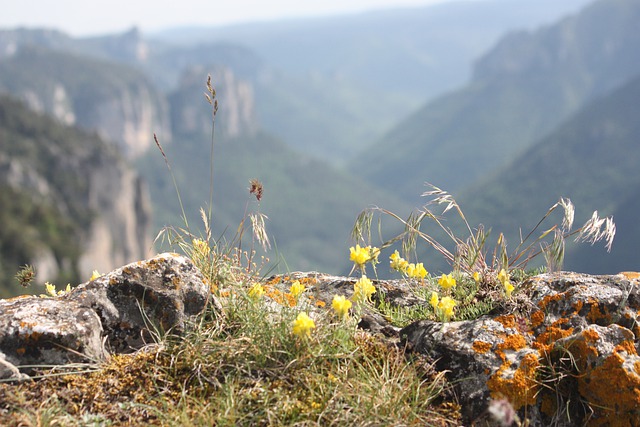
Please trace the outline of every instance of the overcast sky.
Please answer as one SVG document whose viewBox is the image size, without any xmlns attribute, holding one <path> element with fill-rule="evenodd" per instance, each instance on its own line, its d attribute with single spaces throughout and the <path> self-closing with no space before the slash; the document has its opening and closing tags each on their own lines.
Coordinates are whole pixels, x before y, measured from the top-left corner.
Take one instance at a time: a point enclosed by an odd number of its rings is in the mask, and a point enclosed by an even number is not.
<svg viewBox="0 0 640 427">
<path fill-rule="evenodd" d="M 13 28 L 19 26 L 57 28 L 76 36 L 92 35 L 124 31 L 135 26 L 146 32 L 178 26 L 193 24 L 204 25 L 220 25 L 251 21 L 320 15 L 328 15 L 394 7 L 426 5 L 458 0 L 152 0 L 4 0 L 0 14 L 0 28 Z"/>
</svg>

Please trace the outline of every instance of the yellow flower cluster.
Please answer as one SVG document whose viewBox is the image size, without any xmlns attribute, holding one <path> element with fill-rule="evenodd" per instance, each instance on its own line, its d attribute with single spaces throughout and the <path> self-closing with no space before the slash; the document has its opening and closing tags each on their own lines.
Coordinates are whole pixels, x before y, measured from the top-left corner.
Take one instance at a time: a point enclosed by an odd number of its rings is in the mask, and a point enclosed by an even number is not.
<svg viewBox="0 0 640 427">
<path fill-rule="evenodd" d="M 507 298 L 510 298 L 512 293 L 515 288 L 513 284 L 510 281 L 510 279 L 508 273 L 504 270 L 506 269 L 501 269 L 497 276 L 498 279 L 502 284 L 505 290 L 505 295 L 506 293 Z"/>
<path fill-rule="evenodd" d="M 311 335 L 311 329 L 315 328 L 315 322 L 304 312 L 300 312 L 297 317 L 293 324 L 293 333 L 298 336 L 303 337 L 309 338 Z"/>
<path fill-rule="evenodd" d="M 53 297 L 60 296 L 71 291 L 71 285 L 67 283 L 67 286 L 65 290 L 61 290 L 57 291 L 56 288 L 55 284 L 52 284 L 48 282 L 45 282 L 45 290 L 46 294 L 45 295 L 41 295 L 41 297 Z"/>
<path fill-rule="evenodd" d="M 295 297 L 293 298 L 298 298 L 306 289 L 306 287 L 297 280 L 295 280 L 292 284 L 290 288 L 290 293 Z"/>
<path fill-rule="evenodd" d="M 371 246 L 361 247 L 358 244 L 354 247 L 350 247 L 350 260 L 356 264 L 357 266 L 362 268 L 367 262 L 373 261 L 374 263 L 377 262 L 378 256 L 381 251 L 377 248 Z"/>
<path fill-rule="evenodd" d="M 390 256 L 390 267 L 395 270 L 410 277 L 415 278 L 424 279 L 428 273 L 423 264 L 424 263 L 410 263 L 400 256 L 397 250 Z"/>
<path fill-rule="evenodd" d="M 354 290 L 353 299 L 355 302 L 366 301 L 370 300 L 372 294 L 376 293 L 376 290 L 370 279 L 369 280 L 365 274 L 354 284 Z"/>
<path fill-rule="evenodd" d="M 443 289 L 448 290 L 456 286 L 456 279 L 450 274 L 446 275 L 444 274 L 439 278 L 438 283 Z"/>
<path fill-rule="evenodd" d="M 265 289 L 260 283 L 256 283 L 249 289 L 248 293 L 249 297 L 253 298 L 254 299 L 258 299 L 262 297 L 265 293 Z"/>
<path fill-rule="evenodd" d="M 457 305 L 456 301 L 452 298 L 448 297 L 444 297 L 440 300 L 436 292 L 432 292 L 432 295 L 430 301 L 431 306 L 433 307 L 437 317 L 442 321 L 445 322 L 449 321 L 454 314 L 455 306 Z"/>
<path fill-rule="evenodd" d="M 332 306 L 336 313 L 342 320 L 346 320 L 349 314 L 349 310 L 352 306 L 352 302 L 342 295 L 335 295 L 332 302 Z"/>
</svg>

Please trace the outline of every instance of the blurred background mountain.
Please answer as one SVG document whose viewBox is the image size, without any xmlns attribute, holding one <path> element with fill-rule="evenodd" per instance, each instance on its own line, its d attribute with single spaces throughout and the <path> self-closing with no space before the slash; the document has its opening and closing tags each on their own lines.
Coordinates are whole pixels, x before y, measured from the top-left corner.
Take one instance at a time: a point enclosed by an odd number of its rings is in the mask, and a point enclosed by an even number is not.
<svg viewBox="0 0 640 427">
<path fill-rule="evenodd" d="M 0 233 L 0 284 L 7 294 L 18 292 L 11 277 L 20 265 L 33 262 L 51 280 L 81 280 L 95 268 L 108 269 L 151 253 L 151 238 L 165 225 L 183 226 L 171 177 L 152 138 L 156 133 L 172 165 L 193 233 L 201 227 L 198 210 L 208 204 L 212 112 L 202 95 L 210 73 L 220 102 L 215 128 L 213 206 L 214 237 L 232 238 L 245 212 L 258 210 L 268 215 L 267 230 L 274 244 L 268 255 L 280 270 L 321 270 L 337 274 L 348 272 L 349 232 L 360 210 L 376 204 L 403 215 L 424 202 L 419 197 L 427 181 L 455 194 L 473 225 L 480 223 L 507 234 L 511 247 L 517 243 L 519 228 L 529 229 L 561 195 L 575 200 L 579 221 L 596 209 L 603 215 L 615 214 L 619 236 L 610 255 L 602 247 L 570 247 L 565 268 L 599 274 L 638 269 L 634 243 L 640 232 L 633 215 L 640 176 L 635 170 L 640 132 L 637 122 L 640 69 L 640 34 L 634 29 L 640 17 L 640 4 L 632 0 L 483 0 L 320 18 L 307 18 L 220 27 L 185 27 L 147 34 L 135 29 L 122 34 L 77 38 L 52 29 L 0 29 L 0 90 L 5 113 L 0 118 L 0 187 L 3 199 L 0 212 L 12 231 Z M 250 178 L 262 181 L 266 190 L 260 204 L 248 192 Z M 440 260 L 423 259 L 427 267 L 447 270 Z M 116 167 L 107 174 L 87 159 Z"/>
</svg>

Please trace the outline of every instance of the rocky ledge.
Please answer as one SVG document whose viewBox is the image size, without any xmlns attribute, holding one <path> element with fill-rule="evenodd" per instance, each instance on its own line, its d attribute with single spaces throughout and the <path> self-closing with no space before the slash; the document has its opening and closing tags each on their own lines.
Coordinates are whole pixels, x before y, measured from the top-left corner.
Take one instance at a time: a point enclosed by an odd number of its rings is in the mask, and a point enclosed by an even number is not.
<svg viewBox="0 0 640 427">
<path fill-rule="evenodd" d="M 532 277 L 519 286 L 517 294 L 526 296 L 526 304 L 518 310 L 505 311 L 471 320 L 442 323 L 420 319 L 402 328 L 390 324 L 387 318 L 372 310 L 363 312 L 360 327 L 384 338 L 388 342 L 429 359 L 437 369 L 446 372 L 452 391 L 460 406 L 465 425 L 513 425 L 518 418 L 532 426 L 640 426 L 640 366 L 639 347 L 640 273 L 632 273 L 604 276 L 560 272 Z M 109 354 L 136 351 L 152 341 L 152 333 L 167 331 L 180 334 L 189 320 L 195 318 L 210 302 L 218 311 L 221 305 L 211 294 L 208 282 L 188 259 L 174 254 L 163 254 L 149 260 L 130 264 L 54 298 L 23 297 L 0 301 L 0 380 L 22 379 L 30 375 L 32 366 L 57 365 L 105 359 Z M 319 308 L 330 303 L 335 294 L 350 296 L 356 279 L 315 273 L 293 273 L 265 279 L 268 286 L 287 288 L 295 279 L 303 282 Z M 428 302 L 416 295 L 405 280 L 375 281 L 377 298 L 395 307 L 429 306 Z"/>
<path fill-rule="evenodd" d="M 512 312 L 485 316 L 472 320 L 445 323 L 423 320 L 412 323 L 401 329 L 393 326 L 381 315 L 371 312 L 363 316 L 359 325 L 412 352 L 423 354 L 432 361 L 438 370 L 445 371 L 461 410 L 465 425 L 515 425 L 518 419 L 530 426 L 640 426 L 640 311 L 640 273 L 621 273 L 617 275 L 597 276 L 567 272 L 534 276 L 521 284 L 517 292 L 524 306 Z M 351 294 L 356 279 L 312 273 L 277 277 L 270 280 L 289 282 L 302 279 L 315 290 L 317 298 L 329 304 L 334 294 Z M 373 281 L 378 290 L 377 297 L 396 307 L 428 306 L 428 302 L 415 296 L 404 281 Z"/>
<path fill-rule="evenodd" d="M 200 313 L 209 302 L 219 305 L 210 293 L 209 285 L 198 269 L 187 258 L 174 254 L 162 254 L 148 260 L 130 264 L 81 285 L 56 297 L 25 296 L 0 301 L 0 379 L 23 379 L 33 372 L 32 367 L 49 367 L 73 363 L 98 362 L 115 353 L 131 353 L 154 341 L 153 334 L 161 334 L 169 332 L 181 334 L 187 321 Z"/>
</svg>

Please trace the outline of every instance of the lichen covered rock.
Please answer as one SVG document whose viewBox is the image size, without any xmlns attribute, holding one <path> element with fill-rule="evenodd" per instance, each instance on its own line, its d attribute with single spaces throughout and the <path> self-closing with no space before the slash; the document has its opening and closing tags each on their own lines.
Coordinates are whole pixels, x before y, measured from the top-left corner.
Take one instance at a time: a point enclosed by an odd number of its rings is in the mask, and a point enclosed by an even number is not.
<svg viewBox="0 0 640 427">
<path fill-rule="evenodd" d="M 209 301 L 218 309 L 220 304 L 210 294 L 209 285 L 198 269 L 187 258 L 174 254 L 162 254 L 148 260 L 133 263 L 113 271 L 54 298 L 30 297 L 21 297 L 0 301 L 0 356 L 0 379 L 20 378 L 19 370 L 30 374 L 29 365 L 43 366 L 62 365 L 77 362 L 94 362 L 104 360 L 109 354 L 131 352 L 141 348 L 155 339 L 154 334 L 170 333 L 181 334 L 190 320 L 203 311 Z"/>
<path fill-rule="evenodd" d="M 472 321 L 441 323 L 423 321 L 410 324 L 399 333 L 407 346 L 434 359 L 440 369 L 448 371 L 457 391 L 465 420 L 470 423 L 482 417 L 492 400 L 506 399 L 515 410 L 532 425 L 637 426 L 640 422 L 640 358 L 638 354 L 640 301 L 638 275 L 629 273 L 610 276 L 597 276 L 563 272 L 535 276 L 521 286 L 530 295 L 533 308 L 527 316 L 513 314 L 480 318 Z"/>
</svg>

